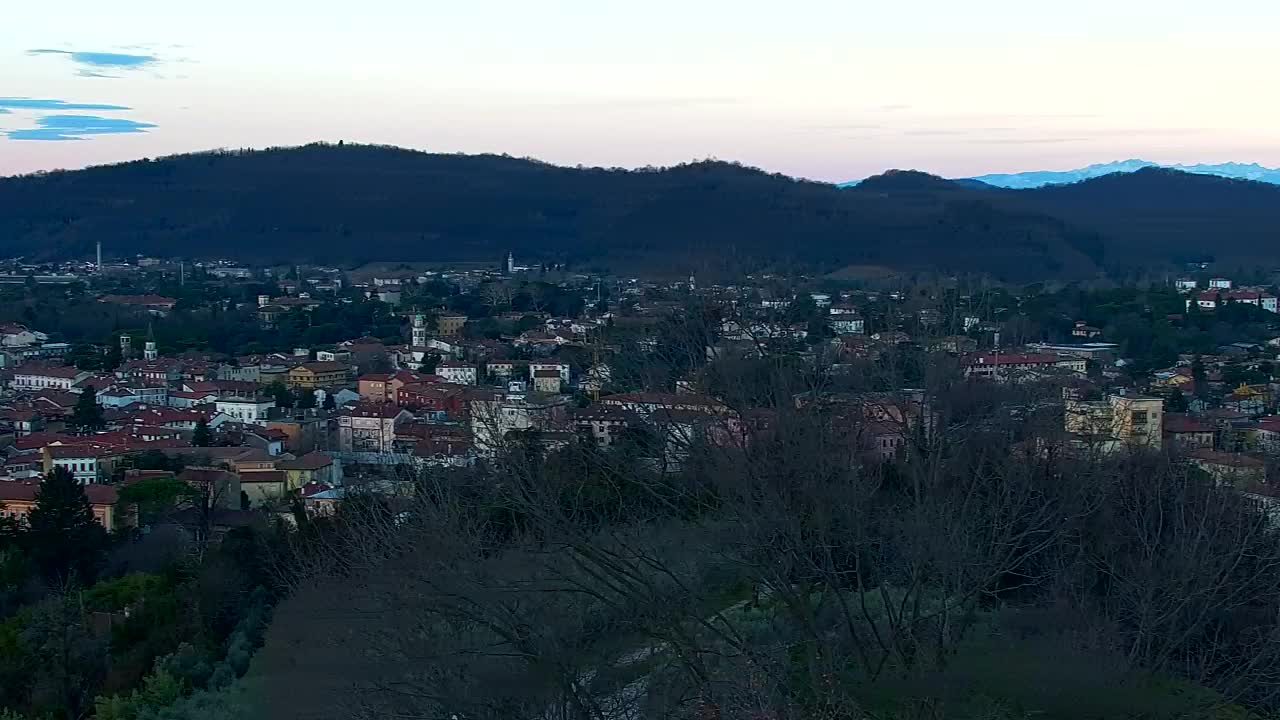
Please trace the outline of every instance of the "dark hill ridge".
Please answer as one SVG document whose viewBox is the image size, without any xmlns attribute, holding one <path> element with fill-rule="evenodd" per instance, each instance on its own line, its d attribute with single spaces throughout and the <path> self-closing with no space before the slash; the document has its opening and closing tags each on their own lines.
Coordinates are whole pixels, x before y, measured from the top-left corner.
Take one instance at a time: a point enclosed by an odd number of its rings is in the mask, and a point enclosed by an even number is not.
<svg viewBox="0 0 1280 720">
<path fill-rule="evenodd" d="M 352 263 L 376 260 L 498 261 L 509 250 L 533 260 L 566 260 L 622 267 L 736 269 L 798 265 L 824 271 L 852 264 L 986 273 L 1012 281 L 1095 276 L 1113 246 L 1129 252 L 1131 237 L 1103 237 L 1086 227 L 1110 227 L 1106 220 L 1124 207 L 1124 189 L 1102 191 L 1101 209 L 1077 210 L 1090 202 L 1069 196 L 983 189 L 909 171 L 884 174 L 851 188 L 798 180 L 722 162 L 700 162 L 659 170 L 568 168 L 502 156 L 438 155 L 385 147 L 313 145 L 299 148 L 195 154 L 73 171 L 0 179 L 0 251 L 39 257 L 88 257 L 99 239 L 111 255 L 154 254 L 239 257 L 247 260 Z M 1226 191 L 1216 214 L 1226 214 L 1236 192 Z M 1052 189 L 1068 193 L 1089 183 Z M 1152 198 L 1151 212 L 1159 212 L 1159 198 Z"/>
<path fill-rule="evenodd" d="M 1093 229 L 1107 237 L 1107 257 L 1110 262 L 1133 264 L 1157 262 L 1164 259 L 1209 256 L 1234 265 L 1257 263 L 1271 268 L 1280 263 L 1280 186 L 1270 184 L 1152 167 L 1129 173 L 1117 173 L 1075 183 L 1028 190 L 1005 191 L 1019 207 L 1065 219 L 1076 225 Z"/>
</svg>

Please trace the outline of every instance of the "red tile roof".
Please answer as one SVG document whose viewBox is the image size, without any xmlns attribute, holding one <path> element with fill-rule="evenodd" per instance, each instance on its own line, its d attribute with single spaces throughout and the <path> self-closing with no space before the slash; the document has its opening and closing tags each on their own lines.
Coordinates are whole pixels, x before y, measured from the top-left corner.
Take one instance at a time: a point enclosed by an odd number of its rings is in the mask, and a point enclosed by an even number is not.
<svg viewBox="0 0 1280 720">
<path fill-rule="evenodd" d="M 11 501 L 34 501 L 39 487 L 40 483 L 32 481 L 0 481 L 0 502 Z M 100 506 L 113 505 L 118 501 L 118 494 L 115 488 L 108 485 L 91 484 L 82 486 L 91 504 Z"/>
</svg>

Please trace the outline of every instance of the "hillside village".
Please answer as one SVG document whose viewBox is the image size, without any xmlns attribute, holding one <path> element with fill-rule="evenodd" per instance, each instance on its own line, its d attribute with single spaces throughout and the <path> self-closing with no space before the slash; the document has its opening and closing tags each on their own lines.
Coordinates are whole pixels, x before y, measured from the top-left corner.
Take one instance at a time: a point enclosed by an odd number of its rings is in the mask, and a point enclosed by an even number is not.
<svg viewBox="0 0 1280 720">
<path fill-rule="evenodd" d="M 373 272 L 353 277 L 333 269 L 291 270 L 285 278 L 222 261 L 188 266 L 148 258 L 111 267 L 71 266 L 56 273 L 122 289 L 85 297 L 135 324 L 106 343 L 68 342 L 50 329 L 15 321 L 0 326 L 5 391 L 0 401 L 4 483 L 12 483 L 11 513 L 20 514 L 40 476 L 62 466 L 95 490 L 95 506 L 112 529 L 132 517 L 113 492 L 172 465 L 180 479 L 216 468 L 230 487 L 219 495 L 219 522 L 236 523 L 246 512 L 281 513 L 300 502 L 309 512 L 324 512 L 352 484 L 384 483 L 426 467 L 469 467 L 515 437 L 547 451 L 580 441 L 604 446 L 644 436 L 652 463 L 677 468 L 691 432 L 741 443 L 772 411 L 719 396 L 709 382 L 708 366 L 735 358 L 792 357 L 834 381 L 883 356 L 908 354 L 946 358 L 962 376 L 987 382 L 1052 384 L 1067 436 L 1096 447 L 1177 443 L 1206 471 L 1268 496 L 1280 443 L 1275 360 L 1280 356 L 1280 323 L 1274 294 L 1264 287 L 1238 287 L 1230 278 L 1187 276 L 1163 292 L 1185 298 L 1183 311 L 1155 317 L 1147 306 L 1140 322 L 1176 328 L 1229 312 L 1256 310 L 1236 339 L 1217 322 L 1213 347 L 1165 347 L 1162 366 L 1134 369 L 1152 358 L 1134 358 L 1134 343 L 1086 320 L 1059 316 L 1027 332 L 1025 307 L 1042 300 L 1005 292 L 965 295 L 944 283 L 896 289 L 811 290 L 814 280 L 763 275 L 728 284 L 700 284 L 694 276 L 665 282 L 519 267 L 510 255 L 499 268 Z M 383 336 L 334 337 L 335 342 L 240 354 L 176 348 L 156 336 L 177 315 L 237 310 L 268 337 L 344 305 L 376 306 Z M 890 461 L 909 430 L 901 413 L 860 428 L 854 442 Z M 639 360 L 676 351 L 696 356 L 680 375 L 646 373 Z M 171 285 L 202 287 L 204 308 L 153 291 L 158 276 Z M 846 403 L 864 417 L 859 396 L 833 391 L 824 397 L 795 397 L 795 402 Z M 714 318 L 685 338 L 670 333 L 699 314 Z M 920 405 L 907 387 L 887 387 L 903 405 Z"/>
<path fill-rule="evenodd" d="M 1280 323 L 1273 280 L 1260 271 L 1228 278 L 1206 263 L 1189 264 L 1184 277 L 1140 285 L 1007 286 L 982 277 L 931 275 L 856 278 L 763 272 L 729 276 L 625 276 L 553 263 L 521 264 L 509 253 L 500 264 L 251 267 L 231 261 L 146 258 L 39 266 L 13 260 L 0 269 L 0 543 L 16 559 L 0 601 L 14 609 L 0 629 L 22 639 L 43 625 L 82 633 L 82 647 L 105 648 L 96 666 L 116 680 L 84 679 L 81 698 L 51 699 L 28 659 L 41 650 L 23 639 L 0 654 L 18 679 L 3 702 L 37 713 L 52 707 L 132 719 L 145 707 L 231 701 L 260 645 L 270 668 L 285 646 L 265 639 L 267 612 L 290 595 L 274 567 L 341 576 L 346 565 L 321 550 L 375 509 L 399 523 L 434 523 L 441 491 L 488 517 L 459 548 L 512 532 L 505 516 L 553 488 L 547 532 L 593 533 L 592 513 L 608 512 L 623 524 L 660 512 L 708 512 L 697 489 L 712 481 L 730 499 L 738 477 L 789 493 L 876 492 L 867 501 L 901 503 L 895 478 L 945 476 L 930 487 L 939 510 L 954 508 L 953 483 L 986 482 L 993 457 L 1007 470 L 1006 498 L 1040 507 L 1047 487 L 1085 494 L 1165 491 L 1188 478 L 1272 524 L 1280 496 Z M 50 622 L 31 618 L 73 602 L 56 588 L 84 581 L 91 607 Z M 744 531 L 772 506 L 751 495 L 740 510 Z M 711 585 L 703 602 L 747 602 L 741 590 Z M 1128 462 L 1157 463 L 1135 475 L 1105 475 Z M 833 509 L 854 514 L 864 500 L 842 494 Z M 171 695 L 146 695 L 145 688 L 183 678 Z M 1149 489 L 1128 482 L 1149 472 L 1167 478 Z M 556 519 L 566 506 L 586 515 L 566 526 Z M 837 485 L 814 484 L 809 467 L 821 468 Z M 121 628 L 108 633 L 84 625 L 95 617 Z M 178 667 L 220 667 L 215 678 Z M 759 463 L 783 463 L 753 481 Z M 78 530 L 62 532 L 70 507 Z"/>
</svg>

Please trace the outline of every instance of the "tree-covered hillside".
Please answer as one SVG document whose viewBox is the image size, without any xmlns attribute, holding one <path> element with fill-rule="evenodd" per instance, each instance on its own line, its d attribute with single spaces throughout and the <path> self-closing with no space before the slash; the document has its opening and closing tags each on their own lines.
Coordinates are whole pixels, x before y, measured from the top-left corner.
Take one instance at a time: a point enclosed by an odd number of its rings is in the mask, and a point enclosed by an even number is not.
<svg viewBox="0 0 1280 720">
<path fill-rule="evenodd" d="M 1092 275 L 1100 258 L 1097 240 L 1035 213 L 1001 211 L 984 198 L 871 192 L 846 190 L 719 162 L 703 162 L 659 170 L 574 169 L 499 156 L 436 155 L 383 147 L 314 145 L 300 148 L 201 154 L 0 180 L 0 249 L 40 257 L 90 257 L 95 241 L 102 241 L 111 257 L 137 253 L 199 256 L 224 255 L 263 260 L 349 262 L 377 260 L 456 260 L 497 262 L 508 250 L 538 260 L 719 269 L 801 264 L 824 270 L 854 264 L 985 272 L 1014 279 Z"/>
</svg>

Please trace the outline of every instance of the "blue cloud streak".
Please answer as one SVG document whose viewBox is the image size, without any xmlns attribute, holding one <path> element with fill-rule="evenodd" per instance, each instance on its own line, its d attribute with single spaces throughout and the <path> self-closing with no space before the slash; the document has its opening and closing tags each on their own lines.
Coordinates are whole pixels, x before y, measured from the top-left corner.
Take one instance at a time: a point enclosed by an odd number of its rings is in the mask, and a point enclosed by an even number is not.
<svg viewBox="0 0 1280 720">
<path fill-rule="evenodd" d="M 27 52 L 33 55 L 53 54 L 67 56 L 74 63 L 100 68 L 131 69 L 141 68 L 158 62 L 158 58 L 153 55 L 141 55 L 124 53 L 58 50 L 54 49 L 32 49 Z"/>
<path fill-rule="evenodd" d="M 11 140 L 44 141 L 60 141 L 83 140 L 94 135 L 143 133 L 156 126 L 155 124 L 116 118 L 110 118 L 88 115 L 48 115 L 35 120 L 38 127 L 7 131 L 5 135 Z"/>
<path fill-rule="evenodd" d="M 0 97 L 0 110 L 20 110 L 89 111 L 115 111 L 132 109 L 126 106 L 96 103 L 71 103 L 62 100 L 12 97 Z"/>
</svg>

